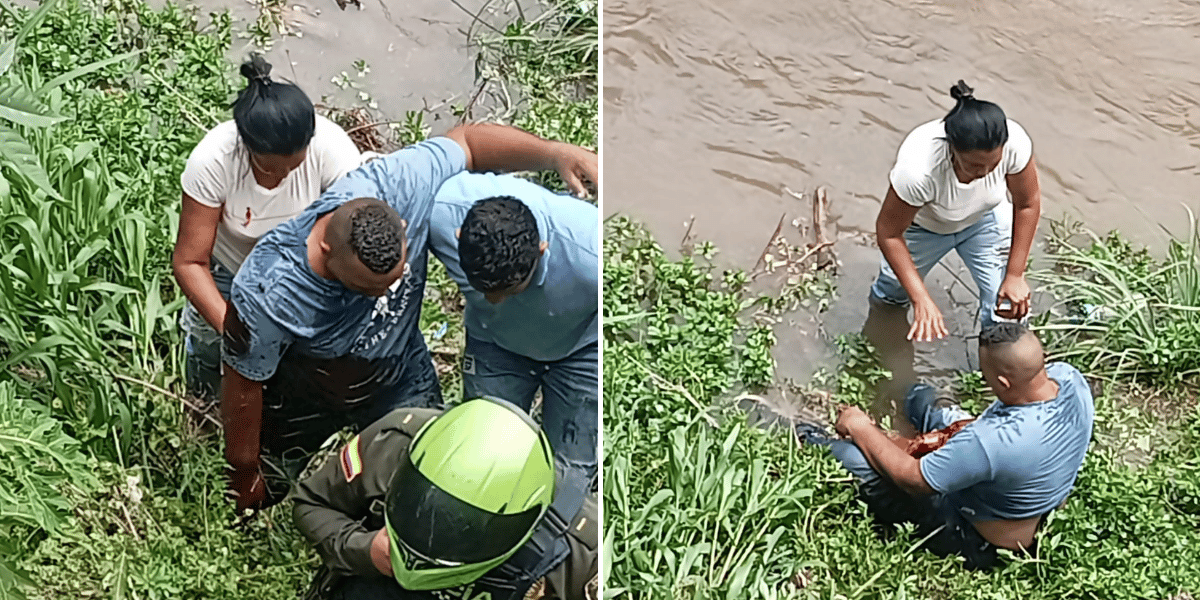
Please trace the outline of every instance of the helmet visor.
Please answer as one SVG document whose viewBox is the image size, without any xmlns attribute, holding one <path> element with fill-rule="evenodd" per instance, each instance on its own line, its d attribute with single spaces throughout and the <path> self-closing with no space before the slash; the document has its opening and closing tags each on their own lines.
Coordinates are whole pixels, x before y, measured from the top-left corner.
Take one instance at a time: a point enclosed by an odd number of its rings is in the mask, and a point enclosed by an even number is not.
<svg viewBox="0 0 1200 600">
<path fill-rule="evenodd" d="M 496 514 L 480 509 L 445 492 L 432 483 L 405 457 L 393 479 L 388 500 L 388 517 L 401 546 L 420 557 L 443 564 L 472 564 L 484 562 L 502 556 L 522 543 L 540 516 L 542 507 L 536 506 L 517 514 Z"/>
</svg>

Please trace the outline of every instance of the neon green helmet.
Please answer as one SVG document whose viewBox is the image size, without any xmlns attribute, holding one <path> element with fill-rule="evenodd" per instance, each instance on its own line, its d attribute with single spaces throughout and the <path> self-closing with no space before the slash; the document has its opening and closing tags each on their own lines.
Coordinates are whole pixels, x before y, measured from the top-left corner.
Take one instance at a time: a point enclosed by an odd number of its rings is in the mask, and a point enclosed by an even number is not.
<svg viewBox="0 0 1200 600">
<path fill-rule="evenodd" d="M 529 538 L 554 498 L 555 470 L 552 448 L 540 427 L 521 409 L 503 400 L 485 398 L 466 401 L 431 420 L 417 432 L 390 483 L 385 512 L 393 573 L 400 586 L 411 591 L 451 588 L 471 582 L 510 558 Z"/>
</svg>

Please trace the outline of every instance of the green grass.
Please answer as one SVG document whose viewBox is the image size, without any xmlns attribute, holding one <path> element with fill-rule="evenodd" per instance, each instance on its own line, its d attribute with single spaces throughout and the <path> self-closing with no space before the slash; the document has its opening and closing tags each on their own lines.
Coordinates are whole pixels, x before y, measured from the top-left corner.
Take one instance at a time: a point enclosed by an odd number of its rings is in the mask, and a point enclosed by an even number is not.
<svg viewBox="0 0 1200 600">
<path fill-rule="evenodd" d="M 642 228 L 618 217 L 605 228 L 604 464 L 606 597 L 613 598 L 882 598 L 980 599 L 1139 598 L 1166 600 L 1183 592 L 1200 593 L 1200 417 L 1192 395 L 1180 392 L 1172 400 L 1185 415 L 1182 421 L 1161 421 L 1146 413 L 1133 414 L 1120 386 L 1109 386 L 1097 398 L 1096 440 L 1067 506 L 1051 517 L 1036 558 L 1014 558 L 990 573 L 966 572 L 955 558 L 938 558 L 918 548 L 919 541 L 908 528 L 885 540 L 876 535 L 846 473 L 821 449 L 798 447 L 790 430 L 749 428 L 745 414 L 726 399 L 771 384 L 770 332 L 746 317 L 746 310 L 760 304 L 745 288 L 743 274 L 715 272 L 690 257 L 670 261 Z M 839 402 L 867 406 L 883 371 L 859 335 L 838 339 L 843 366 L 814 380 Z M 963 375 L 957 386 L 971 404 L 982 409 L 986 398 L 976 375 Z M 1126 449 L 1149 432 L 1155 432 L 1145 461 L 1135 465 L 1125 460 Z"/>
<path fill-rule="evenodd" d="M 1164 257 L 1155 259 L 1146 248 L 1136 248 L 1114 231 L 1102 237 L 1077 225 L 1053 224 L 1048 242 L 1051 267 L 1032 275 L 1059 302 L 1042 316 L 1039 329 L 1046 334 L 1049 351 L 1076 364 L 1084 372 L 1107 379 L 1134 379 L 1161 386 L 1175 385 L 1200 375 L 1200 227 L 1194 214 L 1185 207 L 1190 227 L 1187 238 L 1171 241 Z"/>
</svg>

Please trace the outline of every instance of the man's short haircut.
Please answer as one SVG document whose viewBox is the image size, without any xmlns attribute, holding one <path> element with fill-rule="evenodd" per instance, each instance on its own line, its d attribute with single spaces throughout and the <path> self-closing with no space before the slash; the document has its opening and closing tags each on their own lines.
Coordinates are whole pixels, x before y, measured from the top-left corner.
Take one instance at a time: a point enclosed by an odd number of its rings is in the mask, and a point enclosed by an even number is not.
<svg viewBox="0 0 1200 600">
<path fill-rule="evenodd" d="M 979 343 L 981 347 L 1014 343 L 1030 331 L 1027 327 L 1019 323 L 1000 322 L 983 328 L 979 335 Z"/>
<path fill-rule="evenodd" d="M 503 291 L 521 283 L 530 275 L 539 258 L 540 237 L 533 212 L 522 202 L 511 196 L 499 196 L 476 201 L 468 211 L 461 226 L 459 241 L 459 263 L 472 287 L 484 293 Z"/>
<path fill-rule="evenodd" d="M 349 241 L 351 247 L 362 264 L 375 273 L 384 274 L 394 269 L 402 257 L 406 233 L 402 220 L 383 203 L 370 203 L 355 209 L 351 215 L 351 223 Z"/>
</svg>

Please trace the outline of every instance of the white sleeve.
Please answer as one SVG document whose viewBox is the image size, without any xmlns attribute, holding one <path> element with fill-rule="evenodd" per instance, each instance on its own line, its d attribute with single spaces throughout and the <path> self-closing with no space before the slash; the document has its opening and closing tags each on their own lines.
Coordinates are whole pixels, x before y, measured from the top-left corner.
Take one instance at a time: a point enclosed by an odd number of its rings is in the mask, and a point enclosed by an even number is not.
<svg viewBox="0 0 1200 600">
<path fill-rule="evenodd" d="M 220 208 L 224 203 L 228 195 L 226 173 L 230 158 L 220 151 L 220 145 L 211 131 L 196 146 L 188 157 L 181 181 L 183 192 L 201 204 L 213 208 Z"/>
<path fill-rule="evenodd" d="M 901 200 L 910 205 L 920 207 L 935 200 L 936 196 L 930 172 L 933 153 L 937 152 L 941 144 L 946 144 L 942 139 L 930 137 L 935 131 L 928 123 L 915 129 L 908 134 L 897 151 L 895 164 L 889 175 L 889 181 Z"/>
<path fill-rule="evenodd" d="M 319 120 L 317 129 L 320 139 L 315 139 L 312 150 L 319 151 L 320 181 L 320 188 L 322 192 L 339 179 L 362 164 L 364 157 L 349 136 L 339 125 L 321 117 L 317 118 L 325 121 L 326 127 L 322 127 Z"/>
<path fill-rule="evenodd" d="M 1009 138 L 1005 145 L 1004 156 L 1006 167 L 1005 173 L 1011 175 L 1023 171 L 1029 163 L 1032 156 L 1032 141 L 1024 129 L 1014 121 L 1008 119 L 1007 123 Z"/>
<path fill-rule="evenodd" d="M 901 200 L 910 205 L 920 207 L 932 201 L 934 197 L 931 179 L 923 170 L 915 169 L 899 160 L 890 173 L 889 179 L 892 186 Z"/>
</svg>

